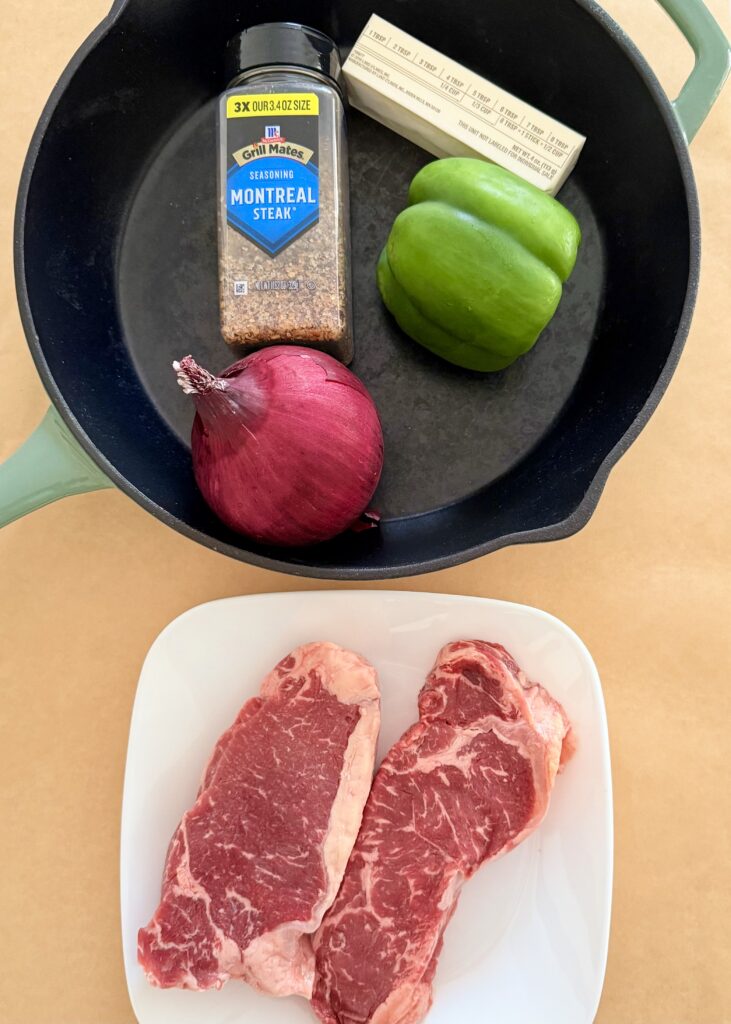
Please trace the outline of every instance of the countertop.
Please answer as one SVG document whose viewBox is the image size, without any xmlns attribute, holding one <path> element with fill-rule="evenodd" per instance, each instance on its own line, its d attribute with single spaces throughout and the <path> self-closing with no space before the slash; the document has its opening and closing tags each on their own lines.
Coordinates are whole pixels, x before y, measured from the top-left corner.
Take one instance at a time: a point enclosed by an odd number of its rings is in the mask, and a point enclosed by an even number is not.
<svg viewBox="0 0 731 1024">
<path fill-rule="evenodd" d="M 599 1024 L 720 1024 L 731 1021 L 731 901 L 729 883 L 728 731 L 731 713 L 729 606 L 731 602 L 731 402 L 729 373 L 731 97 L 729 86 L 691 146 L 703 222 L 703 261 L 697 309 L 681 364 L 655 416 L 612 473 L 594 518 L 576 537 L 560 542 L 505 550 L 459 568 L 384 586 L 496 597 L 536 605 L 566 620 L 591 649 L 603 682 L 609 718 L 615 787 L 616 865 L 611 943 Z M 121 954 L 118 897 L 118 834 L 127 731 L 138 672 L 147 649 L 164 624 L 191 605 L 228 595 L 325 586 L 248 567 L 210 552 L 166 528 L 121 494 L 109 489 L 52 504 L 0 532 L 0 904 L 2 908 L 0 1017 L 5 1024 L 131 1024 L 134 1019 L 126 993 Z M 12 269 L 12 222 L 16 188 L 27 144 L 48 93 L 69 57 L 107 10 L 105 0 L 3 0 L 0 82 L 0 458 L 8 457 L 38 422 L 48 404 L 28 353 L 16 307 Z M 605 5 L 642 49 L 670 94 L 676 93 L 691 63 L 690 49 L 652 0 L 607 0 Z M 726 0 L 710 0 L 709 6 L 728 34 L 731 26 Z"/>
</svg>

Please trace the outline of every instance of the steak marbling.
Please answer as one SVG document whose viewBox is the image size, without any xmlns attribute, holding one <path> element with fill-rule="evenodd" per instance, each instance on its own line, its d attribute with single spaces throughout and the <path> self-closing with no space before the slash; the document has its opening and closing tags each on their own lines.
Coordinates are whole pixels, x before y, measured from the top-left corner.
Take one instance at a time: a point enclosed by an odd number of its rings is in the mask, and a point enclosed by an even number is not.
<svg viewBox="0 0 731 1024">
<path fill-rule="evenodd" d="M 264 681 L 259 696 L 245 703 L 232 727 L 220 737 L 204 773 L 197 801 L 183 817 L 170 843 L 163 876 L 161 901 L 150 923 L 139 931 L 138 958 L 151 984 L 194 989 L 220 988 L 229 978 L 240 978 L 273 995 L 311 995 L 314 963 L 310 939 L 335 896 L 357 833 L 371 782 L 380 717 L 376 671 L 360 656 L 328 642 L 303 645 L 279 663 Z"/>
<path fill-rule="evenodd" d="M 560 762 L 570 755 L 569 723 L 560 705 L 539 685 L 529 683 L 507 651 L 499 645 L 478 641 L 460 641 L 444 646 L 419 697 L 419 719 L 392 748 L 378 770 L 363 816 L 363 823 L 337 897 L 314 938 L 316 974 L 312 1005 L 324 1024 L 417 1024 L 431 1005 L 432 984 L 445 928 L 455 909 L 462 884 L 485 862 L 512 849 L 536 828 L 544 816 Z"/>
</svg>

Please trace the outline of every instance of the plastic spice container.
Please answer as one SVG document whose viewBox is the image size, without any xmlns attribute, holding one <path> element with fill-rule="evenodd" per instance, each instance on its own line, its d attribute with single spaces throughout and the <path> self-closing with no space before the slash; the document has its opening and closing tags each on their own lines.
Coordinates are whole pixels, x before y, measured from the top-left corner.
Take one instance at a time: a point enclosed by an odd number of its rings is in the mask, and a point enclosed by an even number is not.
<svg viewBox="0 0 731 1024">
<path fill-rule="evenodd" d="M 226 342 L 242 350 L 273 343 L 289 342 L 318 347 L 348 363 L 353 353 L 349 258 L 350 252 L 346 129 L 339 54 L 335 43 L 323 33 L 296 23 L 273 23 L 254 26 L 231 39 L 227 50 L 230 84 L 219 100 L 219 263 L 221 330 Z"/>
</svg>

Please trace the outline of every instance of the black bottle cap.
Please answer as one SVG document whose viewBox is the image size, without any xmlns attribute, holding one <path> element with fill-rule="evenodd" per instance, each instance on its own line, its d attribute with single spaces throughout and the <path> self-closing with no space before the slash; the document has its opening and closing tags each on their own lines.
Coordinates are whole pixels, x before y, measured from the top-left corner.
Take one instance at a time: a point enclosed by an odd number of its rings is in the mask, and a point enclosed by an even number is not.
<svg viewBox="0 0 731 1024">
<path fill-rule="evenodd" d="M 227 44 L 225 61 L 227 80 L 231 81 L 245 72 L 259 67 L 283 65 L 300 67 L 313 70 L 330 78 L 343 91 L 340 57 L 336 43 L 328 36 L 318 30 L 294 22 L 273 22 L 253 26 L 235 35 Z"/>
</svg>

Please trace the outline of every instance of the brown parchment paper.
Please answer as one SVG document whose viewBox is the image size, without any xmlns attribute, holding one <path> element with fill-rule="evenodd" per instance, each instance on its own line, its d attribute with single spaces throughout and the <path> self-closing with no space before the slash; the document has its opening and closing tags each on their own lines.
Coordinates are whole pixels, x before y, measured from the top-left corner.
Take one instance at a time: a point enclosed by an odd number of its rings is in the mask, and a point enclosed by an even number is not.
<svg viewBox="0 0 731 1024">
<path fill-rule="evenodd" d="M 731 1021 L 731 959 L 728 765 L 731 716 L 731 400 L 731 262 L 730 258 L 731 94 L 728 88 L 691 147 L 703 215 L 703 264 L 697 312 L 679 369 L 653 421 L 612 473 L 598 510 L 585 530 L 564 542 L 505 550 L 464 567 L 388 586 L 490 596 L 534 604 L 563 618 L 589 644 L 603 680 L 610 724 L 615 787 L 616 869 L 611 945 L 599 1024 L 723 1024 Z M 319 586 L 247 567 L 207 551 L 161 525 L 120 493 L 111 490 L 60 501 L 0 531 L 0 1020 L 6 1024 L 132 1024 L 122 967 L 118 902 L 118 829 L 127 731 L 137 676 L 147 648 L 167 621 L 193 604 L 227 595 Z M 0 459 L 8 456 L 33 428 L 48 405 L 28 354 L 15 304 L 11 244 L 13 205 L 24 152 L 47 94 L 73 51 L 106 12 L 106 0 L 2 0 L 0 25 Z M 693 60 L 688 47 L 652 0 L 607 0 L 606 6 L 640 46 L 670 94 L 676 94 Z M 729 34 L 731 26 L 726 0 L 709 0 L 709 6 Z"/>
</svg>

